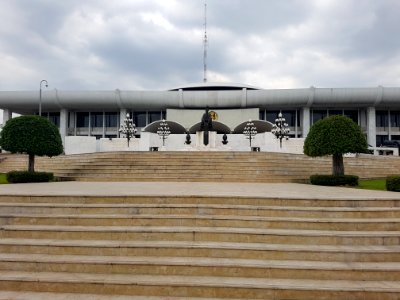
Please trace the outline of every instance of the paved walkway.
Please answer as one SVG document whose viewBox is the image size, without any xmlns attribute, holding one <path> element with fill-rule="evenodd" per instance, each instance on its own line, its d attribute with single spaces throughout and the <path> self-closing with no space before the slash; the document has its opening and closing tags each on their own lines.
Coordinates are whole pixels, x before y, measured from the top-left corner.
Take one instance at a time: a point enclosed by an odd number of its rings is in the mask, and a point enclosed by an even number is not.
<svg viewBox="0 0 400 300">
<path fill-rule="evenodd" d="M 225 183 L 175 182 L 56 182 L 50 183 L 10 184 L 0 185 L 0 195 L 46 195 L 77 196 L 81 195 L 96 196 L 129 196 L 133 195 L 156 196 L 196 196 L 203 195 L 207 196 L 260 197 L 265 197 L 311 199 L 357 199 L 361 200 L 378 199 L 400 199 L 400 193 L 383 191 L 361 190 L 353 188 L 316 186 L 304 184 L 286 183 Z"/>
</svg>

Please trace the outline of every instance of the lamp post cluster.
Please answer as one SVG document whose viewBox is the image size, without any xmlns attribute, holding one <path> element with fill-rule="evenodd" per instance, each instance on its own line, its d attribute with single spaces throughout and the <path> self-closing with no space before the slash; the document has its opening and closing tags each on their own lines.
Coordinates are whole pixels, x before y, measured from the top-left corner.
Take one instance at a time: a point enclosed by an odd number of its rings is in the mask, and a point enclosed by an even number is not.
<svg viewBox="0 0 400 300">
<path fill-rule="evenodd" d="M 163 144 L 163 148 L 165 145 L 165 141 L 171 133 L 170 129 L 167 122 L 163 119 L 160 123 L 159 127 L 157 129 L 157 134 L 162 138 Z"/>
<path fill-rule="evenodd" d="M 122 125 L 121 126 L 119 130 L 119 132 L 125 135 L 127 139 L 128 146 L 129 148 L 129 142 L 132 137 L 134 137 L 134 136 L 137 131 L 136 126 L 133 122 L 132 117 L 131 119 L 129 113 L 127 113 Z"/>
<path fill-rule="evenodd" d="M 257 129 L 252 120 L 249 120 L 244 128 L 243 133 L 246 137 L 248 140 L 249 138 L 250 145 L 250 149 L 251 147 L 251 143 L 252 139 L 254 139 L 257 134 Z"/>
<path fill-rule="evenodd" d="M 276 138 L 280 140 L 280 148 L 282 148 L 282 140 L 284 137 L 287 141 L 289 138 L 289 133 L 290 131 L 285 119 L 282 115 L 281 111 L 278 115 L 278 117 L 275 121 L 275 123 L 271 131 L 276 137 Z"/>
<path fill-rule="evenodd" d="M 43 115 L 42 114 L 42 84 L 45 83 L 45 87 L 48 87 L 48 83 L 47 80 L 41 80 L 40 83 L 39 98 L 39 116 Z"/>
</svg>

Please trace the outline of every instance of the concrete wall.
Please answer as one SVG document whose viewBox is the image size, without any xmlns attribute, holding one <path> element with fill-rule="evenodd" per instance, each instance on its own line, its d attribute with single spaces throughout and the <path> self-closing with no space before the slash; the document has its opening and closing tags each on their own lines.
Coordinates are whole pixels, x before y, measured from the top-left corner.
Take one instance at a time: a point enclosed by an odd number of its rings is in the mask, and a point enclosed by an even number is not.
<svg viewBox="0 0 400 300">
<path fill-rule="evenodd" d="M 182 134 L 172 134 L 166 139 L 164 148 L 162 145 L 162 140 L 157 134 L 151 133 L 142 133 L 141 138 L 135 138 L 130 140 L 130 144 L 128 149 L 126 138 L 114 138 L 112 139 L 104 138 L 97 140 L 93 137 L 87 136 L 69 136 L 65 138 L 65 154 L 91 153 L 96 152 L 123 151 L 150 151 L 150 148 L 157 147 L 159 151 L 251 151 L 249 141 L 243 134 L 228 134 L 228 145 L 222 145 L 223 135 L 210 132 L 210 142 L 208 146 L 202 145 L 202 138 L 201 134 L 191 134 L 191 145 L 185 145 L 186 135 Z M 270 152 L 303 153 L 303 149 L 304 139 L 291 139 L 282 141 L 282 148 L 279 147 L 279 141 L 270 133 L 257 134 L 254 140 L 252 140 L 252 147 L 259 147 L 261 152 Z"/>
<path fill-rule="evenodd" d="M 210 108 L 210 111 L 216 112 L 218 116 L 218 121 L 228 126 L 233 130 L 236 126 L 243 122 L 250 120 L 259 120 L 259 108 L 241 109 L 214 109 Z M 181 109 L 167 109 L 167 120 L 174 121 L 182 125 L 187 129 L 188 129 L 196 123 L 200 122 L 205 110 Z"/>
</svg>

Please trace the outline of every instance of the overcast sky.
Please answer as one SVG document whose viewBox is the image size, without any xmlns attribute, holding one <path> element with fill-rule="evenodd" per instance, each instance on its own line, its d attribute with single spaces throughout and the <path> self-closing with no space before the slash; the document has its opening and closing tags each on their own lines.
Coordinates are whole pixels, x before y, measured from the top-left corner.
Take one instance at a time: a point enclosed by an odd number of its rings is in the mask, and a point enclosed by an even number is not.
<svg viewBox="0 0 400 300">
<path fill-rule="evenodd" d="M 62 90 L 110 90 L 118 88 L 123 90 L 148 89 L 162 90 L 203 81 L 204 0 L 0 0 L 0 90 L 26 90 L 39 89 L 40 79 L 47 79 L 50 87 Z M 400 86 L 400 0 L 207 0 L 208 26 L 208 81 L 244 83 L 265 88 L 345 87 L 384 86 Z"/>
</svg>

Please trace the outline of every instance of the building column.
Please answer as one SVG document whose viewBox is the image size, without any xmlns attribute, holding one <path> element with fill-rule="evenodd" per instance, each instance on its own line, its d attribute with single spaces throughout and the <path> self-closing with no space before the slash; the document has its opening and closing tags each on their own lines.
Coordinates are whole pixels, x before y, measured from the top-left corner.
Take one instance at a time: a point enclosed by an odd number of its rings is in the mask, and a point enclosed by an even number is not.
<svg viewBox="0 0 400 300">
<path fill-rule="evenodd" d="M 12 111 L 11 111 L 7 109 L 3 109 L 3 127 L 7 121 L 12 118 Z"/>
<path fill-rule="evenodd" d="M 127 109 L 125 109 L 121 108 L 120 111 L 120 121 L 119 123 L 121 127 L 121 124 L 124 124 L 124 120 L 126 119 Z M 120 133 L 118 129 L 118 137 L 120 137 Z M 131 117 L 132 119 L 132 116 Z"/>
<path fill-rule="evenodd" d="M 66 109 L 61 109 L 60 112 L 60 125 L 59 129 L 63 145 L 64 145 L 65 148 L 65 137 L 67 136 L 68 126 L 68 110 Z"/>
<path fill-rule="evenodd" d="M 367 112 L 367 138 L 368 144 L 375 148 L 376 145 L 376 112 L 375 107 L 368 107 Z"/>
<path fill-rule="evenodd" d="M 306 138 L 309 132 L 310 128 L 310 108 L 308 107 L 303 107 L 302 114 L 302 137 L 305 138 Z"/>
</svg>

